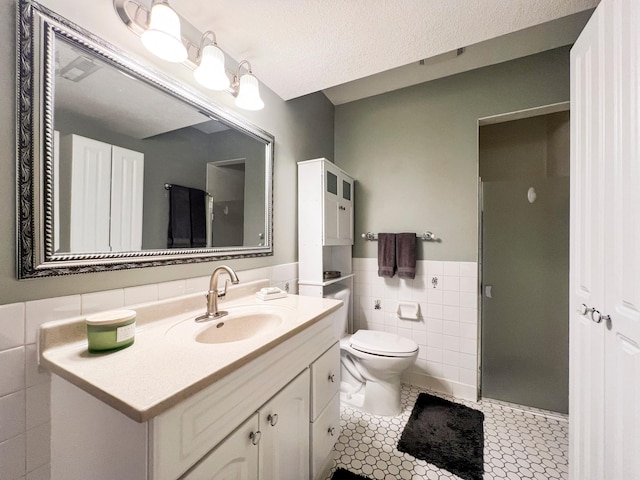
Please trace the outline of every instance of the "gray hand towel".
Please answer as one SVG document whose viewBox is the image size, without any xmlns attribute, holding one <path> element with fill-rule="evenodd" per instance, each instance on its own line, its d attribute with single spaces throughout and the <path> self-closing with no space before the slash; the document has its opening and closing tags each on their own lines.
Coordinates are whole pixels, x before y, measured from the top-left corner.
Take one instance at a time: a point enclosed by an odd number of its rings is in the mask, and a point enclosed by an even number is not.
<svg viewBox="0 0 640 480">
<path fill-rule="evenodd" d="M 168 237 L 167 248 L 187 248 L 191 246 L 191 226 L 190 203 L 189 188 L 177 185 L 173 185 L 169 194 L 169 214 Z"/>
<path fill-rule="evenodd" d="M 189 188 L 190 202 L 190 212 L 191 234 L 191 247 L 206 247 L 206 225 L 207 217 L 205 207 L 205 199 L 206 193 L 205 191 L 193 188 Z"/>
<path fill-rule="evenodd" d="M 396 259 L 398 270 L 398 274 L 399 278 L 415 279 L 416 260 L 416 233 L 401 233 L 396 235 Z"/>
<path fill-rule="evenodd" d="M 378 233 L 378 277 L 386 277 L 390 278 L 394 276 L 396 264 L 396 235 L 389 233 Z"/>
</svg>

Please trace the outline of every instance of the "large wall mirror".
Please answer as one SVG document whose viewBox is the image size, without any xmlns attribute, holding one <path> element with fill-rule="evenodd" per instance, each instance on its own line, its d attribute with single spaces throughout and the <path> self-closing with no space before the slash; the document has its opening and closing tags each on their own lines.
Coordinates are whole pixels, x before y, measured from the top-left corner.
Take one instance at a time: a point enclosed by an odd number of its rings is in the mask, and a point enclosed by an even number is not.
<svg viewBox="0 0 640 480">
<path fill-rule="evenodd" d="M 272 187 L 274 137 L 237 116 L 215 106 L 201 94 L 134 61 L 119 50 L 33 1 L 23 0 L 19 3 L 18 36 L 18 278 L 25 278 L 191 262 L 272 254 Z"/>
</svg>

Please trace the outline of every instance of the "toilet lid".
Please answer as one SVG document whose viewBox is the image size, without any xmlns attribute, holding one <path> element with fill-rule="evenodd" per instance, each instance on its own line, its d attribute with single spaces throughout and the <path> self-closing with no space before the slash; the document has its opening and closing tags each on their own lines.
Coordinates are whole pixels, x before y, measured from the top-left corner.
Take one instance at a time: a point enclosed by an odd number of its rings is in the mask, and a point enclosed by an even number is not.
<svg viewBox="0 0 640 480">
<path fill-rule="evenodd" d="M 351 336 L 350 341 L 351 346 L 357 350 L 368 353 L 386 356 L 410 356 L 418 350 L 418 346 L 413 340 L 398 336 L 398 335 L 380 331 L 370 330 L 360 330 Z"/>
</svg>

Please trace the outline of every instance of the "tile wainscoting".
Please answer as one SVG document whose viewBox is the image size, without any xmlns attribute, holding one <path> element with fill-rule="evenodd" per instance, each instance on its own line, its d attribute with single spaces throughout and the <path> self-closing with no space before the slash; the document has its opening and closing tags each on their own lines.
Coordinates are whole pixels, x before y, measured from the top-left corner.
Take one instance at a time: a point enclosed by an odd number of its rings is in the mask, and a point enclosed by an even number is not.
<svg viewBox="0 0 640 480">
<path fill-rule="evenodd" d="M 134 306 L 138 304 L 199 292 L 205 293 L 208 289 L 210 276 L 200 277 L 85 294 L 72 295 L 5 305 L 0 305 L 0 480 L 49 480 L 50 473 L 50 374 L 37 366 L 36 340 L 38 327 L 45 322 L 94 313 L 100 311 Z M 298 263 L 291 263 L 237 272 L 241 282 L 270 278 L 271 285 L 286 289 L 293 294 L 298 292 Z M 221 276 L 221 283 L 227 277 Z"/>
<path fill-rule="evenodd" d="M 354 329 L 372 329 L 388 331 L 414 340 L 419 346 L 418 360 L 403 376 L 404 382 L 470 400 L 476 400 L 478 368 L 478 277 L 477 262 L 434 261 L 417 261 L 415 279 L 382 278 L 377 275 L 377 258 L 354 258 Z M 408 320 L 397 317 L 398 301 L 418 302 L 421 314 L 417 320 Z"/>
</svg>

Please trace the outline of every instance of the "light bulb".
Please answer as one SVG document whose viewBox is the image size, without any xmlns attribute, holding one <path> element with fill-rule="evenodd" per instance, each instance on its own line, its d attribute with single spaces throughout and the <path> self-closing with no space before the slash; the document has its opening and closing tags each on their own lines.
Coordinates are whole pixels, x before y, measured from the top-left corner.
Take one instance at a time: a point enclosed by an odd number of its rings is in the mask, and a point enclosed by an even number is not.
<svg viewBox="0 0 640 480">
<path fill-rule="evenodd" d="M 166 3 L 157 3 L 152 6 L 150 17 L 149 27 L 141 36 L 142 43 L 149 51 L 158 57 L 167 61 L 174 62 L 182 62 L 186 60 L 188 56 L 187 50 L 182 42 L 180 26 L 180 19 L 177 13 Z"/>
<path fill-rule="evenodd" d="M 202 48 L 201 60 L 199 65 L 194 72 L 194 77 L 198 83 L 207 88 L 214 90 L 224 90 L 230 87 L 230 82 L 225 70 L 224 59 L 224 54 L 220 48 L 213 44 L 209 44 Z"/>
<path fill-rule="evenodd" d="M 264 107 L 264 103 L 261 98 L 259 92 L 259 86 L 257 78 L 250 73 L 247 73 L 240 78 L 238 94 L 234 103 L 239 107 L 248 110 L 260 110 Z"/>
</svg>

